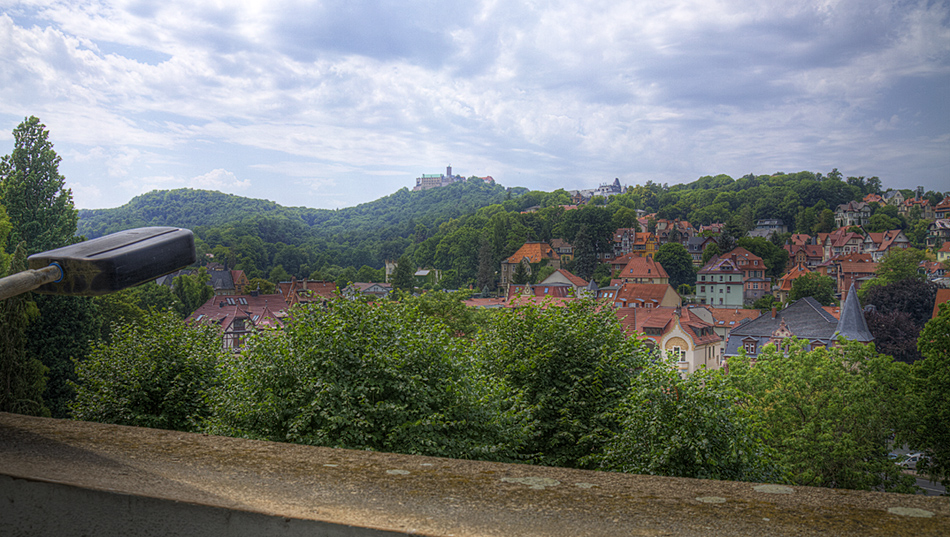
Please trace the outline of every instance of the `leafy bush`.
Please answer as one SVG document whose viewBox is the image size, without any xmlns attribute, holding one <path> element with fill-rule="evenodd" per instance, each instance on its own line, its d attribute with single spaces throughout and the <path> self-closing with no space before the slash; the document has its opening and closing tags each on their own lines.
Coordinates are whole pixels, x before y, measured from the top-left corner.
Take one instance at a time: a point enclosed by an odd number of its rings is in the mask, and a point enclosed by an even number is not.
<svg viewBox="0 0 950 537">
<path fill-rule="evenodd" d="M 338 299 L 324 307 L 308 306 L 293 310 L 294 322 L 282 330 L 252 336 L 243 352 L 224 359 L 220 386 L 214 393 L 215 415 L 208 432 L 243 437 L 333 447 L 492 460 L 512 460 L 521 430 L 499 409 L 494 389 L 467 357 L 469 340 L 452 337 L 441 322 L 423 314 L 412 302 L 378 301 L 372 304 Z"/>
<path fill-rule="evenodd" d="M 598 452 L 604 439 L 613 435 L 619 428 L 615 411 L 628 390 L 637 370 L 646 360 L 640 340 L 626 337 L 611 308 L 602 308 L 592 300 L 577 300 L 563 307 L 529 305 L 495 312 L 486 322 L 486 328 L 475 337 L 475 350 L 480 360 L 508 391 L 511 410 L 520 414 L 529 426 L 528 434 L 523 453 L 533 462 L 549 466 L 592 467 L 585 459 Z"/>
<path fill-rule="evenodd" d="M 142 322 L 113 327 L 112 343 L 96 343 L 87 359 L 75 362 L 77 382 L 72 384 L 76 391 L 76 400 L 69 405 L 75 419 L 117 424 L 195 432 L 201 430 L 202 422 L 211 413 L 205 397 L 216 378 L 215 368 L 221 355 L 221 340 L 216 328 L 203 325 L 186 326 L 173 312 L 147 314 Z"/>
</svg>

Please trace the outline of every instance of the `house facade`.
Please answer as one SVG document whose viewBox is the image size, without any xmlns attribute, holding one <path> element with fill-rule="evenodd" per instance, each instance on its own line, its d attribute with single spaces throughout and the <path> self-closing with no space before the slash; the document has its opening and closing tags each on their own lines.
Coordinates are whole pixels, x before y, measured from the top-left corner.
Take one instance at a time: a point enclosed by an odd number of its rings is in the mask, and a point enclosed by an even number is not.
<svg viewBox="0 0 950 537">
<path fill-rule="evenodd" d="M 869 222 L 872 210 L 870 206 L 864 202 L 859 202 L 851 201 L 845 204 L 838 205 L 835 211 L 835 223 L 837 227 L 864 226 Z"/>
<path fill-rule="evenodd" d="M 185 322 L 207 324 L 218 327 L 222 337 L 222 347 L 226 350 L 237 351 L 244 346 L 246 340 L 253 332 L 267 328 L 279 328 L 284 326 L 288 319 L 289 306 L 282 295 L 278 294 L 267 295 L 252 293 L 242 295 L 214 296 L 188 317 Z"/>
<path fill-rule="evenodd" d="M 714 330 L 712 324 L 691 313 L 689 309 L 675 308 L 641 309 L 637 308 L 618 308 L 615 313 L 628 336 L 643 338 L 650 347 L 656 348 L 666 355 L 675 357 L 678 371 L 684 377 L 700 369 L 718 369 L 720 365 L 718 354 L 718 346 L 721 340 Z"/>
<path fill-rule="evenodd" d="M 625 283 L 636 283 L 665 284 L 669 284 L 669 277 L 664 268 L 651 257 L 632 257 L 624 267 L 618 274 L 618 279 Z"/>
</svg>

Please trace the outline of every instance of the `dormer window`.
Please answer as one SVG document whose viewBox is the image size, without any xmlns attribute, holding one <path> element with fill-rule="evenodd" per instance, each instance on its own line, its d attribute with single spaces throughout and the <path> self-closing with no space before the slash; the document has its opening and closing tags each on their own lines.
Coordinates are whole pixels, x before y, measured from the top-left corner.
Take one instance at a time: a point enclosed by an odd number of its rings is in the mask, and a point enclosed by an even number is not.
<svg viewBox="0 0 950 537">
<path fill-rule="evenodd" d="M 756 354 L 756 342 L 754 341 L 748 341 L 750 342 L 745 342 L 744 347 L 745 352 L 748 354 Z"/>
</svg>

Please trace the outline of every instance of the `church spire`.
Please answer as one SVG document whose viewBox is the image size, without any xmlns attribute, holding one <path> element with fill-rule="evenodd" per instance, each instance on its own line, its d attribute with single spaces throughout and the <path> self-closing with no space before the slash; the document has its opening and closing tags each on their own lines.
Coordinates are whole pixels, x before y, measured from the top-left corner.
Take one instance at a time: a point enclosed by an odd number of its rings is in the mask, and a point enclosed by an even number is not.
<svg viewBox="0 0 950 537">
<path fill-rule="evenodd" d="M 864 314 L 861 308 L 860 303 L 856 295 L 855 287 L 852 283 L 845 301 L 841 307 L 840 318 L 833 339 L 837 339 L 840 336 L 863 343 L 871 342 L 874 338 L 867 326 Z"/>
</svg>

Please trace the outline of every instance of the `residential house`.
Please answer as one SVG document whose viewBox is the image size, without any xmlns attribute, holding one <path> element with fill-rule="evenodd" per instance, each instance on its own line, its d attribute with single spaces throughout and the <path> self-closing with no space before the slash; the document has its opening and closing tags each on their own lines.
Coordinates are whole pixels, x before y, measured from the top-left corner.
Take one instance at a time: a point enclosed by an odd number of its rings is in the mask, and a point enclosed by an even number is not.
<svg viewBox="0 0 950 537">
<path fill-rule="evenodd" d="M 784 275 L 779 279 L 775 295 L 776 299 L 783 303 L 788 301 L 792 285 L 795 279 L 796 279 L 812 272 L 805 263 L 797 263 Z"/>
<path fill-rule="evenodd" d="M 771 344 L 782 347 L 787 339 L 794 337 L 808 341 L 808 350 L 832 346 L 839 336 L 865 343 L 874 340 L 869 331 L 854 288 L 850 288 L 848 295 L 841 309 L 840 319 L 833 316 L 811 297 L 806 297 L 794 302 L 784 309 L 780 310 L 773 309 L 770 314 L 765 314 L 751 321 L 742 324 L 732 330 L 728 338 L 723 356 L 727 359 L 743 352 L 754 360 L 766 345 Z"/>
<path fill-rule="evenodd" d="M 838 205 L 835 211 L 835 225 L 839 227 L 864 226 L 869 222 L 871 214 L 871 208 L 867 203 L 861 202 L 850 201 L 847 203 Z"/>
<path fill-rule="evenodd" d="M 819 242 L 823 248 L 823 260 L 826 261 L 836 256 L 849 255 L 855 253 L 861 253 L 863 250 L 864 237 L 862 234 L 848 231 L 847 228 L 840 228 L 833 232 L 828 234 L 819 234 Z"/>
<path fill-rule="evenodd" d="M 281 282 L 277 284 L 277 293 L 281 295 L 290 307 L 299 304 L 324 303 L 338 295 L 336 282 L 319 281 L 305 279 L 301 280 L 293 278 L 289 281 Z"/>
<path fill-rule="evenodd" d="M 784 248 L 789 254 L 790 257 L 788 265 L 802 264 L 812 270 L 822 263 L 824 252 L 822 246 L 815 244 L 786 244 Z"/>
<path fill-rule="evenodd" d="M 934 219 L 950 219 L 950 196 L 946 196 L 934 209 Z"/>
<path fill-rule="evenodd" d="M 928 226 L 927 240 L 927 248 L 932 249 L 936 248 L 949 241 L 950 241 L 950 218 L 936 219 Z"/>
<path fill-rule="evenodd" d="M 561 268 L 559 254 L 550 246 L 544 242 L 527 242 L 515 252 L 515 254 L 501 262 L 501 286 L 506 287 L 512 283 L 512 279 L 519 264 L 524 264 L 524 268 L 527 274 L 531 273 L 532 269 L 531 265 L 545 261 L 547 262 L 547 266 L 557 269 Z"/>
<path fill-rule="evenodd" d="M 632 254 L 641 257 L 645 257 L 652 258 L 655 254 L 659 246 L 658 239 L 654 233 L 644 232 L 637 232 L 633 245 Z"/>
<path fill-rule="evenodd" d="M 712 237 L 695 236 L 688 239 L 686 244 L 687 250 L 691 257 L 694 265 L 698 267 L 702 266 L 702 255 L 706 248 L 717 243 L 716 239 Z"/>
<path fill-rule="evenodd" d="M 763 219 L 756 222 L 755 228 L 748 233 L 748 236 L 753 237 L 762 237 L 767 238 L 776 233 L 787 233 L 787 227 L 782 220 L 773 218 L 774 219 Z"/>
<path fill-rule="evenodd" d="M 937 262 L 942 262 L 950 260 L 950 241 L 945 241 L 942 245 L 940 249 L 937 250 L 936 255 Z"/>
<path fill-rule="evenodd" d="M 882 206 L 885 202 L 883 198 L 879 195 L 875 193 L 869 193 L 861 200 L 868 204 L 877 203 Z"/>
<path fill-rule="evenodd" d="M 837 280 L 837 296 L 844 296 L 845 291 L 853 286 L 859 289 L 868 281 L 872 279 L 875 275 L 878 263 L 871 261 L 858 261 L 840 260 L 836 262 L 837 268 L 836 274 Z"/>
<path fill-rule="evenodd" d="M 638 283 L 665 284 L 669 283 L 669 277 L 664 268 L 651 257 L 632 257 L 620 272 L 617 277 L 625 283 Z"/>
<path fill-rule="evenodd" d="M 613 183 L 604 183 L 595 189 L 573 190 L 567 191 L 571 197 L 572 203 L 577 204 L 585 203 L 595 196 L 607 198 L 620 194 L 624 191 L 617 177 Z"/>
<path fill-rule="evenodd" d="M 872 261 L 878 262 L 889 252 L 893 249 L 906 249 L 910 247 L 910 242 L 902 230 L 897 229 L 879 233 L 868 233 L 863 242 L 862 249 L 862 253 L 871 254 Z"/>
<path fill-rule="evenodd" d="M 350 298 L 355 298 L 361 296 L 365 297 L 384 298 L 390 294 L 393 290 L 392 285 L 388 283 L 362 282 L 353 282 L 343 290 L 343 296 Z"/>
<path fill-rule="evenodd" d="M 725 224 L 723 223 L 713 223 L 706 225 L 701 225 L 699 229 L 699 233 L 701 234 L 704 232 L 709 231 L 715 235 L 721 235 L 723 231 Z"/>
<path fill-rule="evenodd" d="M 740 247 L 733 250 L 722 256 L 715 256 L 697 273 L 696 295 L 700 303 L 720 307 L 741 307 L 747 302 L 754 302 L 770 292 L 770 282 L 765 277 L 766 266 L 761 258 Z"/>
<path fill-rule="evenodd" d="M 681 375 L 686 376 L 700 369 L 717 369 L 721 366 L 718 357 L 718 347 L 721 340 L 710 323 L 703 320 L 688 309 L 664 307 L 652 309 L 632 308 L 618 308 L 615 313 L 628 336 L 645 339 L 649 346 L 677 359 L 677 369 Z"/>
<path fill-rule="evenodd" d="M 904 203 L 905 199 L 903 195 L 900 191 L 894 190 L 889 190 L 883 194 L 883 198 L 886 204 L 898 207 Z"/>
<path fill-rule="evenodd" d="M 198 323 L 214 325 L 221 329 L 223 349 L 236 351 L 243 347 L 246 338 L 254 331 L 266 328 L 279 328 L 284 326 L 288 319 L 288 305 L 281 294 L 264 295 L 254 292 L 250 294 L 212 297 L 186 319 L 186 323 Z"/>
<path fill-rule="evenodd" d="M 924 273 L 928 280 L 937 281 L 943 279 L 946 275 L 946 271 L 943 264 L 939 262 L 929 261 L 921 261 L 918 271 Z"/>
<path fill-rule="evenodd" d="M 613 234 L 613 249 L 614 259 L 634 252 L 638 234 L 642 235 L 647 232 L 642 232 L 638 231 L 634 228 L 618 228 Z"/>
<path fill-rule="evenodd" d="M 720 307 L 743 307 L 744 303 L 743 293 L 744 289 L 743 279 L 744 273 L 739 268 L 735 260 L 729 257 L 714 256 L 697 274 L 696 289 L 695 294 L 701 304 L 714 305 Z"/>
<path fill-rule="evenodd" d="M 761 315 L 761 311 L 757 309 L 729 308 L 720 308 L 709 306 L 700 305 L 690 307 L 690 312 L 712 325 L 716 334 L 720 339 L 717 351 L 717 358 L 721 358 L 722 352 L 725 344 L 732 329 Z"/>
<path fill-rule="evenodd" d="M 900 215 L 909 218 L 914 207 L 918 207 L 920 210 L 920 218 L 927 220 L 931 220 L 935 218 L 934 213 L 934 208 L 928 199 L 912 198 L 907 199 L 899 206 L 898 211 Z"/>
<path fill-rule="evenodd" d="M 685 245 L 688 239 L 697 235 L 697 231 L 690 222 L 683 220 L 675 219 L 671 221 L 666 219 L 655 220 L 655 232 L 658 243 L 662 245 L 672 241 L 681 243 Z"/>
<path fill-rule="evenodd" d="M 551 246 L 558 255 L 562 262 L 570 262 L 573 258 L 573 249 L 572 245 L 563 239 L 556 238 L 551 240 Z"/>
<path fill-rule="evenodd" d="M 564 269 L 558 269 L 537 285 L 542 285 L 565 284 L 570 286 L 572 290 L 573 296 L 580 297 L 588 296 L 588 292 L 590 289 L 590 283 L 579 277 Z"/>
</svg>

